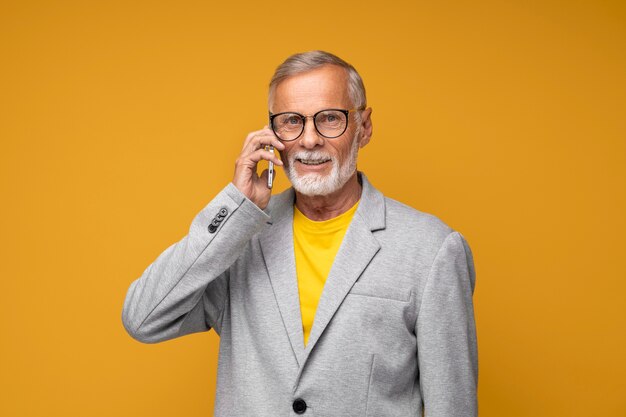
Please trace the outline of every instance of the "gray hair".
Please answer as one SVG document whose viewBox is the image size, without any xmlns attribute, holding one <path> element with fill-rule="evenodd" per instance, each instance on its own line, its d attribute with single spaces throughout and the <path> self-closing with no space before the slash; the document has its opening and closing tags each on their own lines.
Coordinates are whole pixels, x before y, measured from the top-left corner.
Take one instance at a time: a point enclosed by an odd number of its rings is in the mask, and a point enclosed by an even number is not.
<svg viewBox="0 0 626 417">
<path fill-rule="evenodd" d="M 345 69 L 348 76 L 348 93 L 354 108 L 361 109 L 365 109 L 366 105 L 366 97 L 365 88 L 362 79 L 354 67 L 342 59 L 328 52 L 317 50 L 293 54 L 277 67 L 269 85 L 269 91 L 268 104 L 271 104 L 276 86 L 282 81 L 288 77 L 307 72 L 328 64 L 340 66 Z"/>
</svg>

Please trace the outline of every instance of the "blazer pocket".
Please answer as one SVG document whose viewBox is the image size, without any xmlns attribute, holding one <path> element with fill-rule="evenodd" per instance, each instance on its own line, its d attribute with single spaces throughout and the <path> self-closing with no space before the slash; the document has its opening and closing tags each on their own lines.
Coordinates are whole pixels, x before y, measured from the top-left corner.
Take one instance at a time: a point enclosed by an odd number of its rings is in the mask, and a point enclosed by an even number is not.
<svg viewBox="0 0 626 417">
<path fill-rule="evenodd" d="M 402 302 L 408 302 L 411 295 L 411 289 L 404 289 L 387 285 L 376 283 L 367 283 L 356 281 L 349 292 L 348 295 L 379 298 Z"/>
<path fill-rule="evenodd" d="M 416 373 L 413 366 L 407 369 L 406 364 L 392 355 L 375 353 L 372 358 L 366 403 L 366 411 L 364 417 L 378 417 L 415 416 L 419 415 L 414 395 L 416 379 Z"/>
</svg>

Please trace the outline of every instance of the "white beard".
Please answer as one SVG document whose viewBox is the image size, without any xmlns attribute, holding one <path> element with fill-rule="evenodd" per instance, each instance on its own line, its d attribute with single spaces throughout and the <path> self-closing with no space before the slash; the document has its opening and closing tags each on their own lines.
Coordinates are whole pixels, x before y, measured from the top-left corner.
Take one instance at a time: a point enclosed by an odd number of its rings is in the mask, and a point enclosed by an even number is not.
<svg viewBox="0 0 626 417">
<path fill-rule="evenodd" d="M 352 143 L 349 155 L 344 164 L 340 166 L 339 162 L 336 157 L 327 154 L 321 151 L 309 151 L 305 150 L 296 152 L 289 155 L 287 169 L 285 169 L 285 173 L 295 190 L 302 194 L 309 196 L 322 195 L 327 195 L 336 191 L 343 187 L 352 176 L 356 170 L 356 166 L 358 151 L 357 131 L 352 139 Z M 310 173 L 303 175 L 299 175 L 294 167 L 296 159 L 319 160 L 329 159 L 332 166 L 331 172 L 327 175 L 315 173 Z"/>
</svg>

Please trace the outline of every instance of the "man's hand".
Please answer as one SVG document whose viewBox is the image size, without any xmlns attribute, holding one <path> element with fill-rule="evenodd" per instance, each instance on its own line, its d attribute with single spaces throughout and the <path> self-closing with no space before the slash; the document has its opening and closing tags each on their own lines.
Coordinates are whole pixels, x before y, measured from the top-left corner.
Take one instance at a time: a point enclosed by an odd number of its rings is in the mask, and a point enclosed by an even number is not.
<svg viewBox="0 0 626 417">
<path fill-rule="evenodd" d="M 279 150 L 283 150 L 284 146 L 266 125 L 262 130 L 251 132 L 246 138 L 241 152 L 235 164 L 235 171 L 233 180 L 233 184 L 249 199 L 255 203 L 259 208 L 264 209 L 269 202 L 271 195 L 271 189 L 267 188 L 268 170 L 264 170 L 261 175 L 257 175 L 257 164 L 261 159 L 274 162 L 272 163 L 282 166 L 282 161 L 273 153 L 264 149 L 265 146 L 272 145 Z"/>
</svg>

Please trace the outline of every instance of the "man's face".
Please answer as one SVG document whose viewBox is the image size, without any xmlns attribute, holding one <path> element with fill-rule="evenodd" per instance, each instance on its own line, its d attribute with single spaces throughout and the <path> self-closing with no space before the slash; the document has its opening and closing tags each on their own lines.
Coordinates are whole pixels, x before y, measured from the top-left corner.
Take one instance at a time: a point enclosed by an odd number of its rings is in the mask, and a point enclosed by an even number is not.
<svg viewBox="0 0 626 417">
<path fill-rule="evenodd" d="M 312 118 L 306 120 L 304 132 L 297 140 L 283 142 L 285 148 L 281 153 L 281 158 L 284 164 L 285 173 L 296 190 L 304 195 L 326 195 L 338 190 L 349 180 L 356 170 L 358 148 L 366 144 L 370 136 L 362 134 L 363 129 L 357 122 L 354 111 L 348 115 L 348 127 L 342 135 L 336 138 L 326 138 L 319 135 L 314 126 Z M 314 70 L 287 78 L 276 86 L 270 108 L 271 113 L 295 112 L 305 115 L 312 115 L 321 110 L 328 109 L 352 109 L 352 104 L 348 93 L 346 72 L 343 68 L 333 65 L 326 65 Z"/>
</svg>

